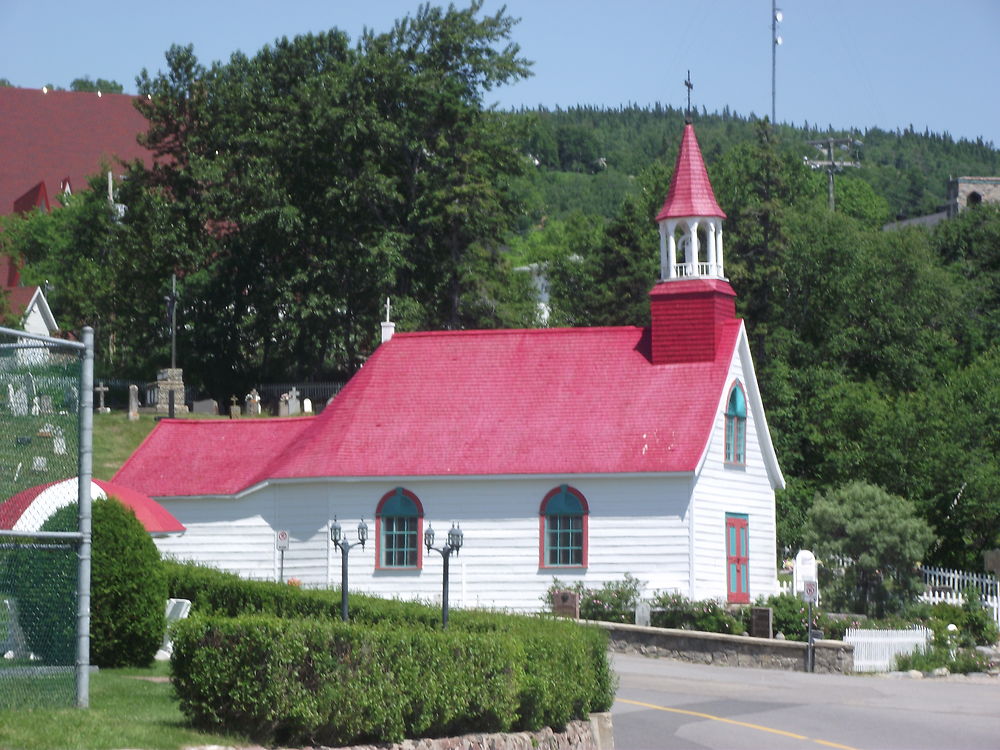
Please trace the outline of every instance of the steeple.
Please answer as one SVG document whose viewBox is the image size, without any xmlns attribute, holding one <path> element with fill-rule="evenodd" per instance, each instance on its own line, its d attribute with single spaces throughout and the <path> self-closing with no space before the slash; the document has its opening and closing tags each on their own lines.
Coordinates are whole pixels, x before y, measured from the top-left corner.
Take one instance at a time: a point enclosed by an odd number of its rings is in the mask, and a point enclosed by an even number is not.
<svg viewBox="0 0 1000 750">
<path fill-rule="evenodd" d="M 660 229 L 661 279 L 650 293 L 651 315 L 651 358 L 654 365 L 713 360 L 716 356 L 721 333 L 725 326 L 736 318 L 735 293 L 724 276 L 722 226 L 725 215 L 716 201 L 692 124 L 687 122 L 666 200 L 656 219 Z"/>
<path fill-rule="evenodd" d="M 716 201 L 692 124 L 687 121 L 665 204 L 656 218 L 660 232 L 661 280 L 688 278 L 711 278 L 724 279 L 722 220 L 727 217 Z M 701 236 L 705 241 L 704 261 L 701 258 Z"/>
</svg>

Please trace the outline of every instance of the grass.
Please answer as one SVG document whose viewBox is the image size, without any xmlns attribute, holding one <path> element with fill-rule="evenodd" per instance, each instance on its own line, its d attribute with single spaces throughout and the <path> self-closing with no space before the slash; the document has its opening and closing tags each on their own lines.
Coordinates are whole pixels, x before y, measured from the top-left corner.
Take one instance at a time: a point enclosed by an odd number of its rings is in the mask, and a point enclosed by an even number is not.
<svg viewBox="0 0 1000 750">
<path fill-rule="evenodd" d="M 156 422 L 152 415 L 140 415 L 138 420 L 130 422 L 124 412 L 114 412 L 106 414 L 94 414 L 93 453 L 93 462 L 92 471 L 94 478 L 110 480 L 113 476 L 154 427 Z"/>
<path fill-rule="evenodd" d="M 112 750 L 116 748 L 133 748 L 145 750 L 175 750 L 179 748 L 202 745 L 243 746 L 253 744 L 243 737 L 200 732 L 188 726 L 173 695 L 172 687 L 164 679 L 169 673 L 169 665 L 163 661 L 145 670 L 131 669 L 102 670 L 90 678 L 90 708 L 86 710 L 70 709 L 0 710 L 0 747 L 10 750 Z"/>
</svg>

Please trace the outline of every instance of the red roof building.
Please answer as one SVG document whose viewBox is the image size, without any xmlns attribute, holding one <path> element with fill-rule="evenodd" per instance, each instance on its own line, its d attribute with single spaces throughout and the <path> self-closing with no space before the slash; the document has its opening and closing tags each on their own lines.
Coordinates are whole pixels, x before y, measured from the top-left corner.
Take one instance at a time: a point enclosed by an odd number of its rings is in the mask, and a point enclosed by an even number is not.
<svg viewBox="0 0 1000 750">
<path fill-rule="evenodd" d="M 28 208 L 41 205 L 62 190 L 66 181 L 75 186 L 85 186 L 89 177 L 111 168 L 117 175 L 121 170 L 120 163 L 139 159 L 151 166 L 151 153 L 137 143 L 137 135 L 147 129 L 147 122 L 134 106 L 135 96 L 120 94 L 55 91 L 0 86 L 0 191 L 0 214 L 13 213 L 17 202 Z"/>
<path fill-rule="evenodd" d="M 373 550 L 363 563 L 358 552 L 351 556 L 354 586 L 385 595 L 430 598 L 439 590 L 439 571 L 426 571 L 421 534 L 433 524 L 459 523 L 465 534 L 459 569 L 458 604 L 536 609 L 553 576 L 594 586 L 632 574 L 654 589 L 737 602 L 776 592 L 774 490 L 784 485 L 767 426 L 743 322 L 735 315 L 735 293 L 722 275 L 721 219 L 691 126 L 687 127 L 660 230 L 685 248 L 686 262 L 664 267 L 663 280 L 650 291 L 651 327 L 631 327 L 402 333 L 390 336 L 317 418 L 215 422 L 162 420 L 114 479 L 157 498 L 189 528 L 184 537 L 160 546 L 167 552 L 255 577 L 294 576 L 312 585 L 331 586 L 339 579 L 339 562 L 328 533 L 337 517 L 345 528 L 364 518 L 374 519 Z M 288 532 L 289 548 L 276 555 L 275 532 Z M 699 258 L 697 234 L 707 226 L 706 259 Z M 678 216 L 679 204 L 699 213 Z"/>
</svg>

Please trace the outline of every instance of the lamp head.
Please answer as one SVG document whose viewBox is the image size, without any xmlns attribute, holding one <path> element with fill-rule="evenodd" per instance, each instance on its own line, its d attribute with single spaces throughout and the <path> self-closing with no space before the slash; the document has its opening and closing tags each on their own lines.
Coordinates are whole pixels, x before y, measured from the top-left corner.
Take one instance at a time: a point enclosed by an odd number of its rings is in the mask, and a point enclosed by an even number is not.
<svg viewBox="0 0 1000 750">
<path fill-rule="evenodd" d="M 424 533 L 424 544 L 428 551 L 430 551 L 433 545 L 435 535 L 432 527 L 430 523 Z"/>
<path fill-rule="evenodd" d="M 453 523 L 452 527 L 449 531 L 448 536 L 448 546 L 453 550 L 457 551 L 462 547 L 463 541 L 463 533 L 460 528 L 460 527 Z"/>
<path fill-rule="evenodd" d="M 368 537 L 368 528 L 362 517 L 357 528 L 358 538 L 360 543 L 363 548 Z"/>
<path fill-rule="evenodd" d="M 334 520 L 330 528 L 331 540 L 335 543 L 339 543 L 342 538 L 342 528 L 335 515 Z"/>
</svg>

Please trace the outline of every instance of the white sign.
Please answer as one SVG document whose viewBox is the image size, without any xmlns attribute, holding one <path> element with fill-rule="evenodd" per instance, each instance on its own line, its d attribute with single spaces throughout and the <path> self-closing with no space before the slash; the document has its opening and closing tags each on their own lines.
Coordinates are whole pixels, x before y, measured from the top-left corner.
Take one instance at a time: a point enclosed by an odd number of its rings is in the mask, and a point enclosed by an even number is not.
<svg viewBox="0 0 1000 750">
<path fill-rule="evenodd" d="M 818 580 L 817 567 L 817 563 L 814 554 L 808 550 L 800 550 L 797 554 L 795 558 L 793 573 L 793 591 L 800 594 L 803 590 L 804 582 L 810 580 L 814 581 Z"/>
<path fill-rule="evenodd" d="M 803 591 L 803 599 L 807 602 L 817 604 L 818 602 L 818 583 L 814 580 L 809 580 L 804 582 Z"/>
<path fill-rule="evenodd" d="M 290 542 L 289 537 L 289 532 L 286 530 L 278 530 L 276 533 L 276 549 L 280 551 L 288 550 Z"/>
</svg>

